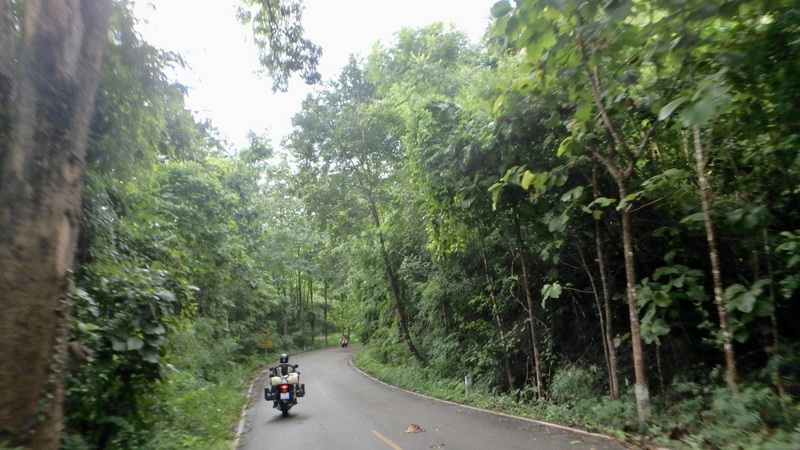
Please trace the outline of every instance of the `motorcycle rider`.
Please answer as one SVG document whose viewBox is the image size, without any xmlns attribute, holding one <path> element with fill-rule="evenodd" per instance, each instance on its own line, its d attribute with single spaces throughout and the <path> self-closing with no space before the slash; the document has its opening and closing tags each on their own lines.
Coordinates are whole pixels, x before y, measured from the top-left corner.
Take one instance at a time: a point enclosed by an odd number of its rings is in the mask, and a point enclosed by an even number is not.
<svg viewBox="0 0 800 450">
<path fill-rule="evenodd" d="M 284 353 L 280 357 L 280 364 L 277 366 L 270 369 L 274 375 L 272 376 L 287 376 L 291 373 L 296 371 L 296 370 L 299 365 L 293 364 L 289 364 L 289 358 L 288 354 Z"/>
<path fill-rule="evenodd" d="M 280 357 L 280 364 L 269 368 L 270 374 L 270 378 L 277 377 L 286 378 L 293 373 L 295 381 L 289 381 L 293 394 L 293 404 L 297 403 L 296 397 L 302 397 L 306 394 L 304 384 L 299 383 L 299 373 L 296 369 L 300 366 L 296 364 L 289 364 L 289 355 L 284 353 Z M 278 386 L 273 385 L 265 388 L 265 399 L 269 401 L 273 401 L 273 407 L 278 407 L 279 403 L 278 394 Z"/>
</svg>

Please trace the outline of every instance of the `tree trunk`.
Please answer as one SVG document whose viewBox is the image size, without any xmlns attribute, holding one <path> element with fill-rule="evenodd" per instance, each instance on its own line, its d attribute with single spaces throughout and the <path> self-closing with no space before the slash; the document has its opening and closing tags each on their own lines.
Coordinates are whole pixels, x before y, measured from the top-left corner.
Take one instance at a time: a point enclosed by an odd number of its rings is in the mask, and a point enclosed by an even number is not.
<svg viewBox="0 0 800 450">
<path fill-rule="evenodd" d="M 482 249 L 482 255 L 488 292 L 492 303 L 492 313 L 495 321 L 496 331 L 502 350 L 502 356 L 505 374 L 510 391 L 516 391 L 513 375 L 510 364 L 510 359 L 508 354 L 508 350 L 503 332 L 501 320 L 495 292 L 490 274 L 487 256 L 485 241 L 482 226 L 479 232 Z"/>
<path fill-rule="evenodd" d="M 295 295 L 297 295 L 297 300 L 295 300 L 295 305 L 297 305 L 297 328 L 298 330 L 303 328 L 303 281 L 302 274 L 298 269 L 297 274 L 297 285 L 295 289 Z M 298 249 L 297 254 L 298 259 L 300 259 L 300 252 Z"/>
<path fill-rule="evenodd" d="M 414 344 L 409 331 L 407 315 L 402 300 L 400 293 L 399 283 L 387 251 L 383 234 L 381 228 L 381 222 L 377 207 L 371 197 L 370 191 L 370 206 L 374 224 L 377 231 L 381 253 L 390 287 L 390 292 L 394 301 L 398 317 L 401 334 L 402 338 L 407 344 L 412 355 L 419 361 L 424 361 L 420 353 Z"/>
<path fill-rule="evenodd" d="M 626 280 L 626 290 L 631 334 L 632 354 L 634 364 L 635 382 L 635 392 L 638 416 L 641 421 L 647 420 L 650 415 L 650 407 L 649 390 L 644 359 L 644 354 L 640 330 L 637 295 L 635 285 L 636 281 L 633 242 L 630 220 L 630 204 L 620 211 Z M 627 190 L 624 183 L 618 184 L 620 200 L 627 198 Z"/>
<path fill-rule="evenodd" d="M 772 343 L 772 347 L 767 349 L 767 354 L 770 359 L 780 354 L 780 338 L 778 330 L 778 323 L 776 311 L 777 305 L 774 283 L 770 283 L 769 290 L 769 295 L 770 301 L 773 306 L 773 310 L 770 315 Z M 774 272 L 772 264 L 772 253 L 768 231 L 765 227 L 762 231 L 762 236 L 763 250 L 766 260 L 767 275 L 769 279 L 774 280 Z M 786 408 L 787 390 L 781 377 L 780 366 L 776 365 L 770 371 L 782 404 L 784 411 Z"/>
<path fill-rule="evenodd" d="M 581 39 L 578 43 L 580 48 L 582 64 L 585 69 L 594 102 L 607 134 L 607 149 L 605 153 L 592 148 L 592 153 L 599 159 L 617 184 L 620 203 L 627 198 L 627 185 L 636 163 L 642 154 L 651 138 L 659 122 L 654 120 L 644 135 L 636 151 L 631 151 L 626 141 L 613 122 L 610 114 L 604 102 L 603 86 L 597 66 L 592 65 L 590 55 L 592 51 Z M 643 347 L 641 338 L 636 290 L 635 260 L 634 256 L 633 239 L 630 220 L 630 204 L 620 209 L 620 216 L 626 278 L 626 296 L 628 305 L 635 379 L 635 392 L 639 421 L 646 421 L 650 416 L 650 407 L 649 390 L 645 367 Z M 621 167 L 614 162 L 614 158 L 621 153 L 628 161 Z"/>
<path fill-rule="evenodd" d="M 608 376 L 609 392 L 613 399 L 619 399 L 619 390 L 616 361 L 616 354 L 613 342 L 613 336 L 610 323 L 610 305 L 606 283 L 604 271 L 606 270 L 604 262 L 600 262 L 601 281 L 604 301 L 601 305 L 600 296 L 596 284 L 595 278 L 589 265 L 585 259 L 580 246 L 578 246 L 578 252 L 580 253 L 582 266 L 586 272 L 589 279 L 596 305 L 601 330 L 604 354 Z M 603 257 L 602 251 L 599 246 L 601 242 L 600 236 L 596 234 L 595 239 L 598 261 Z M 599 226 L 596 222 L 596 233 L 599 233 Z"/>
<path fill-rule="evenodd" d="M 732 393 L 739 394 L 737 370 L 732 335 L 729 324 L 724 300 L 719 256 L 715 238 L 713 220 L 711 216 L 709 195 L 710 187 L 705 173 L 706 165 L 706 158 L 701 139 L 700 126 L 694 125 L 693 130 L 694 146 L 696 167 L 703 218 L 709 250 L 709 254 L 711 266 L 714 297 L 717 310 L 721 333 L 723 338 L 723 349 L 726 366 L 726 381 Z"/>
<path fill-rule="evenodd" d="M 314 295 L 313 286 L 313 279 L 309 274 L 308 287 L 308 300 L 307 309 L 310 320 L 311 338 L 312 347 L 315 343 L 316 334 L 315 325 L 315 315 L 313 303 L 313 293 Z"/>
<path fill-rule="evenodd" d="M 328 346 L 329 342 L 328 331 L 328 283 L 329 282 L 325 281 L 323 287 L 324 309 L 324 328 L 325 346 Z"/>
<path fill-rule="evenodd" d="M 25 25 L 15 24 L 12 1 L 0 1 L 0 268 L 0 431 L 0 440 L 14 446 L 53 450 L 59 446 L 62 415 L 69 311 L 66 293 L 78 235 L 85 149 L 103 52 L 107 45 L 107 33 L 110 4 L 109 0 L 67 0 L 55 1 L 25 0 Z M 17 32 L 23 30 L 20 43 Z"/>
<path fill-rule="evenodd" d="M 543 397 L 544 393 L 540 351 L 538 344 L 535 319 L 534 304 L 528 271 L 526 254 L 522 238 L 519 217 L 515 215 L 515 222 L 516 234 L 523 275 L 523 287 L 525 292 L 528 309 L 529 329 L 531 334 L 536 384 L 536 390 L 539 398 Z"/>
<path fill-rule="evenodd" d="M 607 361 L 609 376 L 609 385 L 612 398 L 619 399 L 619 386 L 617 362 L 616 357 L 616 348 L 614 347 L 613 336 L 611 301 L 611 293 L 608 281 L 608 276 L 599 220 L 595 220 L 595 244 L 603 296 L 603 311 L 599 313 L 605 316 L 603 333 L 604 337 L 604 346 L 607 350 Z M 596 166 L 592 170 L 593 186 L 593 194 L 595 199 L 599 198 L 599 194 L 597 185 Z"/>
<path fill-rule="evenodd" d="M 644 358 L 643 344 L 641 338 L 636 287 L 635 258 L 631 225 L 630 209 L 631 205 L 627 204 L 619 211 L 626 280 L 626 296 L 629 313 L 629 320 L 631 335 L 632 357 L 634 366 L 635 382 L 635 391 L 638 419 L 645 422 L 650 416 L 650 406 L 649 389 Z M 601 161 L 617 185 L 619 200 L 621 202 L 628 197 L 627 185 L 630 174 L 633 170 L 635 158 L 630 161 L 628 167 L 624 170 L 620 169 L 611 159 L 596 150 L 592 150 L 593 155 Z M 613 154 L 610 147 L 608 153 Z"/>
<path fill-rule="evenodd" d="M 633 356 L 633 369 L 636 380 L 634 387 L 636 398 L 636 410 L 639 416 L 639 420 L 644 421 L 650 417 L 650 389 L 647 384 L 647 374 L 644 363 L 644 349 L 642 345 L 642 335 L 639 329 L 639 307 L 636 295 L 636 266 L 633 249 L 633 233 L 631 229 L 631 219 L 630 204 L 620 210 L 620 221 L 622 225 L 622 246 L 625 257 L 625 280 L 628 305 L 628 314 L 631 326 L 631 345 Z M 624 182 L 618 184 L 620 201 L 628 196 L 628 192 Z"/>
</svg>

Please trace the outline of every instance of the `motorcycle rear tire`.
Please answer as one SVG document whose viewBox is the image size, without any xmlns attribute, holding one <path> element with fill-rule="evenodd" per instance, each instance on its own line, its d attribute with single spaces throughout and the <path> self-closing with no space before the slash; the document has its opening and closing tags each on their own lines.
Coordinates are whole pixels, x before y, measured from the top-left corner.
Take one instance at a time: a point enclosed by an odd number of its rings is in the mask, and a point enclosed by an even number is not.
<svg viewBox="0 0 800 450">
<path fill-rule="evenodd" d="M 282 415 L 282 417 L 288 417 L 289 415 L 289 411 L 292 405 L 291 405 L 288 403 L 282 403 L 280 404 L 280 408 Z"/>
</svg>

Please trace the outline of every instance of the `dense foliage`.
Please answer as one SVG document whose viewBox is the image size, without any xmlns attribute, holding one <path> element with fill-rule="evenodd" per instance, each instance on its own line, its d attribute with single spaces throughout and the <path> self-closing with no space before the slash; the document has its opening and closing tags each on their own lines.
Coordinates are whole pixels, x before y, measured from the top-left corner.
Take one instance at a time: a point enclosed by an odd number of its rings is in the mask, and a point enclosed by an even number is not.
<svg viewBox="0 0 800 450">
<path fill-rule="evenodd" d="M 333 306 L 314 298 L 316 280 L 322 280 L 322 270 L 311 277 L 320 256 L 314 251 L 320 233 L 304 228 L 302 209 L 287 186 L 288 164 L 276 158 L 265 136 L 251 135 L 250 146 L 235 152 L 225 146 L 209 122 L 197 122 L 183 104 L 185 89 L 166 77 L 170 66 L 183 63 L 179 56 L 154 48 L 139 38 L 129 4 L 116 2 L 108 51 L 105 59 L 87 153 L 82 225 L 71 293 L 70 372 L 67 388 L 64 448 L 221 448 L 229 444 L 245 400 L 240 391 L 257 368 L 271 361 L 275 353 L 322 345 L 343 317 Z M 268 339 L 273 349 L 264 348 Z"/>
<path fill-rule="evenodd" d="M 261 135 L 236 153 L 224 148 L 210 123 L 197 123 L 183 105 L 183 87 L 168 83 L 164 70 L 181 59 L 141 42 L 125 5 L 119 7 L 95 112 L 87 165 L 83 225 L 73 291 L 72 368 L 68 389 L 65 448 L 204 448 L 224 443 L 243 400 L 232 395 L 269 353 L 258 347 L 264 329 L 277 349 L 303 348 L 326 342 L 333 329 L 368 343 L 361 363 L 403 385 L 403 373 L 427 374 L 424 389 L 433 394 L 624 435 L 634 429 L 656 439 L 713 447 L 799 444 L 797 329 L 800 246 L 798 129 L 800 4 L 792 1 L 701 0 L 539 1 L 497 2 L 494 23 L 479 46 L 443 24 L 403 30 L 363 59 L 353 57 L 341 74 L 306 99 L 286 143 L 290 155 L 276 154 Z M 475 391 L 469 399 L 459 392 L 464 375 L 475 378 Z"/>
<path fill-rule="evenodd" d="M 509 395 L 515 405 L 574 405 L 605 393 L 615 406 L 600 411 L 623 419 L 610 428 L 634 429 L 711 446 L 739 445 L 744 434 L 752 444 L 796 441 L 797 304 L 798 155 L 794 98 L 797 66 L 797 3 L 712 0 L 647 2 L 630 0 L 608 1 L 499 1 L 492 10 L 496 19 L 482 46 L 470 46 L 463 34 L 440 25 L 399 31 L 390 45 L 377 47 L 366 60 L 352 60 L 340 77 L 309 98 L 295 120 L 289 147 L 298 163 L 303 198 L 316 223 L 346 259 L 346 294 L 360 303 L 357 331 L 371 348 L 369 360 L 415 374 L 419 364 L 448 386 L 470 373 L 485 392 Z M 733 431 L 714 418 L 718 413 L 751 421 Z M 562 420 L 588 424 L 604 421 L 566 415 Z"/>
</svg>

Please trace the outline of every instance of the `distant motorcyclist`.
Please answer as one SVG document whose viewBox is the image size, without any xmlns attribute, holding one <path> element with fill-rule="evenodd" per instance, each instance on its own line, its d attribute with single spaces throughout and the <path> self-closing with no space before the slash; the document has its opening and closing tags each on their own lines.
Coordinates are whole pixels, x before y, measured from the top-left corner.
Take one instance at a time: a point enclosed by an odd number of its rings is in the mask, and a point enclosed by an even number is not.
<svg viewBox="0 0 800 450">
<path fill-rule="evenodd" d="M 349 340 L 345 337 L 343 337 L 340 339 L 340 343 L 343 348 L 346 347 L 347 347 L 348 341 Z"/>
</svg>

